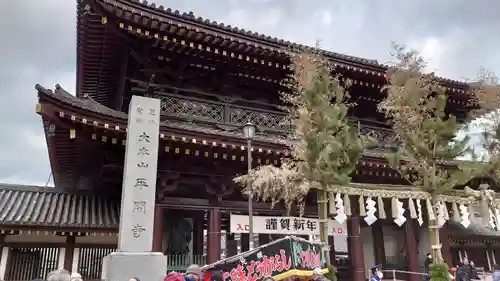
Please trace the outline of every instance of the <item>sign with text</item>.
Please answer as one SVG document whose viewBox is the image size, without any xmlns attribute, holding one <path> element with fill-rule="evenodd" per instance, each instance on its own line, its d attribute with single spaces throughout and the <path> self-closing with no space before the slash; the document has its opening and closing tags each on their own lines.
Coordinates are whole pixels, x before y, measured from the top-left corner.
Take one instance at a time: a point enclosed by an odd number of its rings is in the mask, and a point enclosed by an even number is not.
<svg viewBox="0 0 500 281">
<path fill-rule="evenodd" d="M 285 217 L 277 216 L 273 217 L 269 216 L 253 216 L 253 232 L 260 234 L 282 234 L 305 235 L 319 235 L 319 220 L 314 218 L 294 217 Z M 248 216 L 230 214 L 230 233 L 249 233 Z M 334 220 L 328 220 L 328 232 L 329 236 L 347 236 L 347 228 L 346 223 L 340 224 Z"/>
<path fill-rule="evenodd" d="M 125 153 L 125 160 L 122 193 L 118 248 L 122 252 L 151 252 L 152 246 L 156 184 L 157 174 L 160 113 L 160 100 L 133 95 L 129 107 L 127 134 Z"/>
<path fill-rule="evenodd" d="M 326 268 L 326 259 L 322 256 L 321 249 L 321 244 L 309 242 L 305 240 L 294 237 L 285 237 L 260 247 L 220 261 L 214 264 L 202 267 L 209 275 L 211 271 L 218 270 L 222 271 L 223 281 L 257 281 L 269 276 L 276 276 L 293 269 L 306 270 L 312 270 L 317 267 L 322 268 Z"/>
</svg>

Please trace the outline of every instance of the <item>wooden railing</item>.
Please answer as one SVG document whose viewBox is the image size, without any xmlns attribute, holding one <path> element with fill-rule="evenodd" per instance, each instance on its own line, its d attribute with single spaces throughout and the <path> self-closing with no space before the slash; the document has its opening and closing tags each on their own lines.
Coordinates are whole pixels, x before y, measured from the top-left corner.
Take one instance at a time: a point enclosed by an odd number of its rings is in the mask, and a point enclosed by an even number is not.
<svg viewBox="0 0 500 281">
<path fill-rule="evenodd" d="M 179 254 L 181 255 L 165 255 L 165 256 L 167 260 L 167 270 L 168 272 L 175 271 L 179 271 L 181 272 L 186 270 L 189 265 L 193 264 L 197 264 L 201 266 L 205 265 L 205 256 L 201 255 L 185 255 Z"/>
<path fill-rule="evenodd" d="M 131 89 L 133 94 L 147 95 L 161 100 L 161 113 L 163 117 L 162 121 L 166 123 L 213 128 L 218 128 L 224 130 L 238 130 L 249 121 L 258 127 L 256 134 L 263 136 L 268 136 L 276 138 L 286 138 L 295 130 L 289 116 L 278 110 L 278 106 L 263 101 L 242 99 L 236 96 L 226 96 L 190 89 L 183 89 L 165 85 L 149 85 L 143 81 L 131 80 L 133 85 Z M 351 118 L 352 127 L 360 134 L 373 136 L 377 143 L 376 148 L 385 148 L 397 146 L 397 141 L 393 131 L 384 124 L 376 121 Z"/>
</svg>

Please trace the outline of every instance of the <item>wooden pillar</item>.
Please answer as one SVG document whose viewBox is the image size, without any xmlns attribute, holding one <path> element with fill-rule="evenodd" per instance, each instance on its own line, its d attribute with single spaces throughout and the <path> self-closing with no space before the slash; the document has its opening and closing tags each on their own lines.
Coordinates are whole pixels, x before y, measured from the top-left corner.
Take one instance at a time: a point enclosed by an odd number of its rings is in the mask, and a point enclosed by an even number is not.
<svg viewBox="0 0 500 281">
<path fill-rule="evenodd" d="M 243 233 L 245 234 L 241 234 L 241 252 L 244 252 L 249 250 L 249 234 L 247 233 Z"/>
<path fill-rule="evenodd" d="M 194 223 L 193 234 L 193 253 L 196 255 L 202 255 L 203 253 L 204 229 L 204 219 L 203 212 L 196 212 L 196 214 L 193 218 Z"/>
<path fill-rule="evenodd" d="M 236 235 L 234 233 L 230 233 L 227 237 L 226 244 L 226 251 L 227 257 L 233 256 L 238 254 L 237 249 L 237 243 L 238 243 L 235 238 Z"/>
<path fill-rule="evenodd" d="M 207 264 L 210 264 L 220 260 L 221 252 L 221 217 L 220 210 L 216 208 L 209 210 L 208 219 L 207 243 L 208 244 L 207 251 Z"/>
<path fill-rule="evenodd" d="M 448 225 L 444 225 L 444 226 L 440 228 L 439 237 L 440 235 L 440 241 L 442 245 L 441 251 L 445 263 L 447 263 L 449 267 L 453 266 L 452 255 L 451 247 L 450 245 Z"/>
<path fill-rule="evenodd" d="M 163 252 L 163 240 L 164 218 L 164 209 L 160 206 L 156 205 L 155 207 L 154 220 L 153 235 L 152 248 L 152 252 Z"/>
<path fill-rule="evenodd" d="M 68 235 L 70 236 L 66 236 L 66 242 L 64 258 L 64 264 L 63 268 L 71 272 L 72 272 L 73 262 L 74 253 L 76 241 L 76 237 L 72 235 Z"/>
<path fill-rule="evenodd" d="M 374 224 L 371 225 L 372 236 L 373 240 L 373 248 L 374 254 L 375 264 L 385 264 L 386 257 L 385 252 L 385 246 L 383 234 L 383 229 L 382 222 L 381 220 L 377 220 Z"/>
<path fill-rule="evenodd" d="M 330 256 L 330 260 L 332 264 L 335 264 L 335 256 L 336 258 L 335 251 L 335 245 L 334 236 L 329 235 L 328 238 L 328 243 L 330 247 L 329 256 Z"/>
<path fill-rule="evenodd" d="M 270 241 L 270 235 L 268 234 L 259 234 L 259 245 L 263 245 L 269 243 Z"/>
<path fill-rule="evenodd" d="M 360 216 L 354 215 L 347 220 L 348 236 L 348 240 L 349 254 L 351 263 L 352 271 L 352 281 L 366 281 L 365 275 L 364 254 L 363 247 L 363 243 L 361 237 L 361 220 Z"/>
<path fill-rule="evenodd" d="M 404 225 L 404 231 L 406 251 L 408 267 L 408 272 L 415 272 L 420 273 L 420 267 L 418 259 L 418 251 L 415 236 L 415 220 L 409 218 Z M 420 281 L 420 275 L 416 274 L 409 274 L 408 279 L 410 281 Z"/>
</svg>

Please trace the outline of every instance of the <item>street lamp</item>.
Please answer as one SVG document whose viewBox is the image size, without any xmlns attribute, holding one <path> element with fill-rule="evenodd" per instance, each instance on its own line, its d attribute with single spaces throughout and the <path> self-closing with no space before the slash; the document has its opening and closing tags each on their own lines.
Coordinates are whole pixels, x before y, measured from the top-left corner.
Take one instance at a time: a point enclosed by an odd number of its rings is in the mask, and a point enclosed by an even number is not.
<svg viewBox="0 0 500 281">
<path fill-rule="evenodd" d="M 256 128 L 254 124 L 249 121 L 244 125 L 243 130 L 244 136 L 247 141 L 247 170 L 249 175 L 252 168 L 252 158 L 251 149 L 252 151 L 251 144 L 252 140 L 255 134 Z M 253 214 L 252 197 L 251 186 L 247 186 L 249 192 L 248 197 L 248 209 L 249 217 L 248 215 L 249 227 L 249 250 L 253 250 L 254 246 L 253 227 Z"/>
</svg>

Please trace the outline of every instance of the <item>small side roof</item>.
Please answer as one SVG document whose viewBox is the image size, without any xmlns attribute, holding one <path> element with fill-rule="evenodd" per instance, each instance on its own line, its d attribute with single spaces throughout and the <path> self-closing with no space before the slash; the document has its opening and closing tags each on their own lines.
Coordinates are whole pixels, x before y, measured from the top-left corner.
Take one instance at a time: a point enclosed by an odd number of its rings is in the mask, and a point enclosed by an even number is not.
<svg viewBox="0 0 500 281">
<path fill-rule="evenodd" d="M 84 232 L 90 229 L 117 229 L 119 225 L 119 205 L 116 201 L 94 195 L 77 192 L 69 192 L 54 188 L 34 186 L 3 184 L 0 184 L 0 227 L 5 228 L 27 227 L 40 228 L 54 228 L 54 230 L 75 229 L 81 228 Z"/>
</svg>

